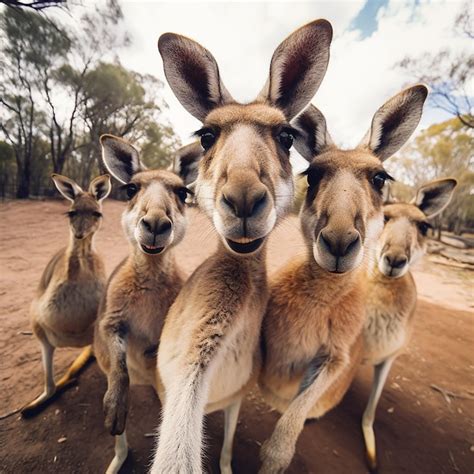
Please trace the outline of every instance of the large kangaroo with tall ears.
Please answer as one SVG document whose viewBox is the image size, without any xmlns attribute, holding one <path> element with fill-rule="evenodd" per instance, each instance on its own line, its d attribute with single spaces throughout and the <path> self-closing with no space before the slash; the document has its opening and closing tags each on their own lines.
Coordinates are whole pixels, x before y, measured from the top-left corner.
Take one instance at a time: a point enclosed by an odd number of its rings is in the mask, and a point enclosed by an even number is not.
<svg viewBox="0 0 474 474">
<path fill-rule="evenodd" d="M 361 349 L 361 333 L 365 318 L 365 275 L 367 258 L 383 226 L 382 191 L 386 180 L 390 178 L 384 170 L 382 162 L 398 150 L 412 134 L 419 122 L 427 92 L 426 87 L 420 85 L 405 90 L 391 99 L 376 112 L 369 131 L 358 147 L 352 150 L 341 150 L 334 145 L 329 135 L 324 115 L 312 105 L 293 122 L 299 132 L 295 144 L 296 148 L 310 163 L 307 172 L 308 188 L 301 212 L 301 226 L 307 249 L 306 256 L 290 263 L 279 272 L 271 286 L 271 293 L 263 325 L 264 364 L 260 384 L 266 400 L 283 413 L 271 437 L 262 447 L 262 473 L 282 472 L 288 467 L 293 456 L 297 439 L 307 418 L 320 416 L 339 401 L 345 389 L 330 390 L 345 373 L 352 370 L 351 357 L 356 361 Z M 332 393 L 337 399 L 324 399 L 326 393 Z"/>
<path fill-rule="evenodd" d="M 41 345 L 42 357 L 45 379 L 45 387 L 43 393 L 21 410 L 24 415 L 32 414 L 38 409 L 60 389 L 67 386 L 92 355 L 91 345 L 97 312 L 105 287 L 106 279 L 103 261 L 93 248 L 93 237 L 99 228 L 102 218 L 102 203 L 111 191 L 110 177 L 106 175 L 97 177 L 90 183 L 89 190 L 85 191 L 72 179 L 53 173 L 52 178 L 57 189 L 72 204 L 67 214 L 69 220 L 70 234 L 68 246 L 59 251 L 49 262 L 44 271 L 35 297 L 31 305 L 30 313 L 34 333 Z M 53 359 L 54 352 L 57 347 L 86 347 L 60 380 L 54 382 Z"/>
<path fill-rule="evenodd" d="M 427 231 L 431 227 L 429 220 L 436 216 L 448 206 L 457 183 L 455 179 L 445 178 L 426 183 L 418 189 L 415 199 L 410 203 L 389 203 L 384 206 L 385 227 L 377 243 L 375 260 L 368 279 L 367 314 L 364 330 L 364 348 L 363 359 L 374 366 L 374 375 L 371 393 L 362 420 L 362 427 L 366 448 L 367 460 L 372 471 L 377 468 L 376 446 L 373 426 L 377 405 L 393 362 L 408 344 L 412 336 L 417 297 L 416 285 L 409 269 L 425 252 L 427 239 Z"/>
<path fill-rule="evenodd" d="M 162 333 L 157 366 L 165 388 L 165 400 L 157 447 L 152 469 L 152 473 L 202 473 L 201 459 L 203 418 L 206 411 L 225 409 L 225 434 L 220 463 L 222 472 L 231 473 L 231 449 L 242 396 L 255 381 L 260 365 L 257 348 L 260 334 L 261 321 L 267 301 L 267 279 L 265 261 L 266 239 L 277 223 L 290 210 L 293 194 L 293 179 L 288 155 L 295 135 L 289 121 L 307 105 L 318 89 L 327 68 L 332 29 L 326 20 L 317 20 L 297 30 L 276 49 L 271 62 L 269 80 L 255 102 L 246 105 L 235 102 L 221 81 L 217 64 L 211 53 L 195 42 L 182 36 L 168 33 L 161 36 L 158 45 L 163 58 L 165 74 L 174 93 L 186 109 L 204 124 L 198 133 L 204 152 L 199 167 L 195 190 L 197 202 L 211 220 L 221 239 L 216 252 L 195 271 L 186 283 L 169 312 Z"/>
</svg>

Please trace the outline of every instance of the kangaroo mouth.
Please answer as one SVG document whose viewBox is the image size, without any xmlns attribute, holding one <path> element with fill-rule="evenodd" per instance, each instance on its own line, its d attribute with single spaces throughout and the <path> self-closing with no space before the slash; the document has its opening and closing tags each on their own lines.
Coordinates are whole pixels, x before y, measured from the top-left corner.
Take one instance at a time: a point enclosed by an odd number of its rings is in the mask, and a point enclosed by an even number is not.
<svg viewBox="0 0 474 474">
<path fill-rule="evenodd" d="M 144 252 L 151 255 L 155 255 L 161 253 L 164 249 L 164 247 L 149 246 L 145 245 L 142 244 L 141 247 Z"/>
<path fill-rule="evenodd" d="M 251 253 L 257 250 L 262 244 L 265 239 L 264 237 L 260 238 L 246 242 L 244 238 L 239 242 L 234 241 L 226 238 L 226 242 L 230 249 L 237 253 L 242 254 L 246 254 Z"/>
</svg>

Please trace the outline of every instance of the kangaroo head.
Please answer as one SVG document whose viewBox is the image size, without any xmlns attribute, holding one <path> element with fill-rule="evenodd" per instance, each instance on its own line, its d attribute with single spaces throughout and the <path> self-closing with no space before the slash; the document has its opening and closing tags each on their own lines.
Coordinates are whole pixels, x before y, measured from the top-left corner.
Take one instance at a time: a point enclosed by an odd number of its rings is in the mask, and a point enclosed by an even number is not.
<svg viewBox="0 0 474 474">
<path fill-rule="evenodd" d="M 186 227 L 185 210 L 185 201 L 189 191 L 184 185 L 182 179 L 171 171 L 163 170 L 147 170 L 140 160 L 138 151 L 131 144 L 120 138 L 109 135 L 104 135 L 100 138 L 104 164 L 112 175 L 124 185 L 127 194 L 128 204 L 122 216 L 122 223 L 125 233 L 131 244 L 144 253 L 150 255 L 159 254 L 180 242 L 184 236 Z"/>
<path fill-rule="evenodd" d="M 69 218 L 70 228 L 75 238 L 79 239 L 83 239 L 94 234 L 99 229 L 102 217 L 102 201 L 109 195 L 111 188 L 111 184 L 109 175 L 97 176 L 90 184 L 89 189 L 86 193 L 73 179 L 57 174 L 53 174 L 52 177 L 54 183 L 59 192 L 72 203 L 67 214 Z"/>
<path fill-rule="evenodd" d="M 380 272 L 389 277 L 401 277 L 409 270 L 410 266 L 418 260 L 424 253 L 426 249 L 427 232 L 431 225 L 429 220 L 439 214 L 448 206 L 457 183 L 455 179 L 447 178 L 433 181 L 425 184 L 418 189 L 415 199 L 410 203 L 396 203 L 386 204 L 383 209 L 385 225 L 377 244 L 376 255 Z"/>
<path fill-rule="evenodd" d="M 169 32 L 161 36 L 158 45 L 163 60 L 166 77 L 177 98 L 188 111 L 202 122 L 203 126 L 196 134 L 200 139 L 202 153 L 195 156 L 199 162 L 195 188 L 197 203 L 211 219 L 226 248 L 237 254 L 249 254 L 258 250 L 279 219 L 289 210 L 293 195 L 293 182 L 289 157 L 295 133 L 289 121 L 306 106 L 316 92 L 324 76 L 329 58 L 329 47 L 332 37 L 332 28 L 326 20 L 318 20 L 301 28 L 288 37 L 276 50 L 271 61 L 269 78 L 265 86 L 255 101 L 248 104 L 239 104 L 232 97 L 222 82 L 217 64 L 211 53 L 193 40 Z"/>
<path fill-rule="evenodd" d="M 374 244 L 382 229 L 383 224 L 382 197 L 385 180 L 391 179 L 383 167 L 383 161 L 392 155 L 406 142 L 417 126 L 421 117 L 423 104 L 427 95 L 426 86 L 418 85 L 403 91 L 384 104 L 374 115 L 371 127 L 363 140 L 354 150 L 342 150 L 335 146 L 327 130 L 325 118 L 319 110 L 311 106 L 295 119 L 294 124 L 299 133 L 295 145 L 297 149 L 310 163 L 306 172 L 308 184 L 306 196 L 301 212 L 301 224 L 308 248 L 318 265 L 330 272 L 343 273 L 356 268 L 363 260 L 366 248 Z"/>
</svg>

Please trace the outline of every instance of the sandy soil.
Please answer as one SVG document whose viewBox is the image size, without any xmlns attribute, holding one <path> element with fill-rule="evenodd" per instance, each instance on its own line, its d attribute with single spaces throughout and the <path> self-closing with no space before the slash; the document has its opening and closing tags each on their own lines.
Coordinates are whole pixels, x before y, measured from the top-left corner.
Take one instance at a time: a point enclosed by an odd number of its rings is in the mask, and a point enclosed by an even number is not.
<svg viewBox="0 0 474 474">
<path fill-rule="evenodd" d="M 426 261 L 415 274 L 421 295 L 414 338 L 408 351 L 396 361 L 379 406 L 376 423 L 381 473 L 474 473 L 474 376 L 474 331 L 472 305 L 472 276 L 456 278 Z M 42 388 L 42 371 L 38 344 L 29 331 L 28 306 L 42 271 L 50 257 L 67 239 L 66 203 L 58 201 L 40 202 L 9 202 L 0 206 L 0 415 L 31 400 Z M 113 455 L 113 440 L 103 426 L 102 401 L 106 381 L 94 362 L 81 376 L 78 385 L 68 390 L 36 417 L 25 420 L 16 415 L 0 421 L 0 473 L 50 472 L 67 473 L 102 473 Z M 317 422 L 307 423 L 300 439 L 289 473 L 366 473 L 359 422 L 370 390 L 371 368 L 362 367 L 352 387 L 339 407 Z M 233 464 L 235 473 L 252 473 L 257 471 L 259 446 L 270 434 L 278 416 L 267 408 L 256 391 L 245 400 L 236 435 Z M 131 452 L 122 472 L 146 472 L 153 444 L 151 434 L 156 427 L 159 414 L 159 403 L 150 387 L 133 387 L 131 407 L 127 428 Z M 189 273 L 214 249 L 215 235 L 204 218 L 194 211 L 189 214 L 191 222 L 186 239 L 180 246 L 180 262 Z M 109 273 L 128 251 L 120 229 L 121 202 L 106 202 L 104 224 L 97 237 L 97 249 L 104 255 Z M 297 230 L 297 220 L 293 217 L 280 226 L 274 234 L 269 245 L 269 265 L 274 269 L 303 249 Z M 207 439 L 206 460 L 208 472 L 219 472 L 218 460 L 223 428 L 222 412 L 207 416 L 206 427 Z M 57 350 L 55 362 L 58 375 L 62 372 L 77 354 L 77 350 Z M 432 388 L 432 383 L 461 396 L 447 400 Z"/>
</svg>

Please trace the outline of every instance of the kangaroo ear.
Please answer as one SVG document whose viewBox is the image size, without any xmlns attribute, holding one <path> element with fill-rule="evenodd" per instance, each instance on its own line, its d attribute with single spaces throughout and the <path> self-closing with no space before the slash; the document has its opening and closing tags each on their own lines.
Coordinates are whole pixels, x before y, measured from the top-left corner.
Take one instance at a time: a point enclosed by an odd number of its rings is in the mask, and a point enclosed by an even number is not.
<svg viewBox="0 0 474 474">
<path fill-rule="evenodd" d="M 414 204 L 425 214 L 428 219 L 434 217 L 443 211 L 448 205 L 451 200 L 454 190 L 457 184 L 456 180 L 452 178 L 447 178 L 443 179 L 435 180 L 421 186 L 418 190 L 415 199 L 411 202 Z"/>
<path fill-rule="evenodd" d="M 109 174 L 105 174 L 95 178 L 90 184 L 89 191 L 95 198 L 99 203 L 103 201 L 110 194 L 111 188 L 111 180 Z"/>
<path fill-rule="evenodd" d="M 110 174 L 123 184 L 127 183 L 131 180 L 132 176 L 142 170 L 146 169 L 139 159 L 139 153 L 133 146 L 121 138 L 106 134 L 100 137 L 100 141 L 102 149 L 102 158 L 105 165 Z"/>
<path fill-rule="evenodd" d="M 62 195 L 62 196 L 71 201 L 73 201 L 79 195 L 83 193 L 82 188 L 73 180 L 67 177 L 57 174 L 52 174 L 52 178 L 55 185 L 58 190 Z"/>
<path fill-rule="evenodd" d="M 319 154 L 326 148 L 333 146 L 333 142 L 327 130 L 327 125 L 324 115 L 314 105 L 310 104 L 302 113 L 293 120 L 293 124 L 298 133 L 295 139 L 295 149 L 310 163 L 315 156 Z"/>
<path fill-rule="evenodd" d="M 199 163 L 205 153 L 199 141 L 197 141 L 182 147 L 177 151 L 172 164 L 169 169 L 182 178 L 185 186 L 189 186 L 196 181 L 198 174 L 198 169 Z"/>
<path fill-rule="evenodd" d="M 167 80 L 176 97 L 187 111 L 202 122 L 211 110 L 218 106 L 234 101 L 221 80 L 217 63 L 212 54 L 198 43 L 183 36 L 171 33 L 166 33 L 160 36 L 158 43 L 158 48 L 163 60 L 164 70 Z"/>
<path fill-rule="evenodd" d="M 428 94 L 428 90 L 426 86 L 422 85 L 417 85 L 406 89 L 393 97 L 377 110 L 373 118 L 371 127 L 359 145 L 362 148 L 367 148 L 383 161 L 390 157 L 401 148 L 410 137 L 415 130 L 421 118 L 423 109 L 423 105 Z"/>
<path fill-rule="evenodd" d="M 329 59 L 329 49 L 332 38 L 332 26 L 327 20 L 316 20 L 296 30 L 279 45 L 275 51 L 271 61 L 269 77 L 266 84 L 257 99 L 268 103 L 281 109 L 289 121 L 296 116 L 311 100 L 317 91 L 325 75 Z"/>
</svg>

